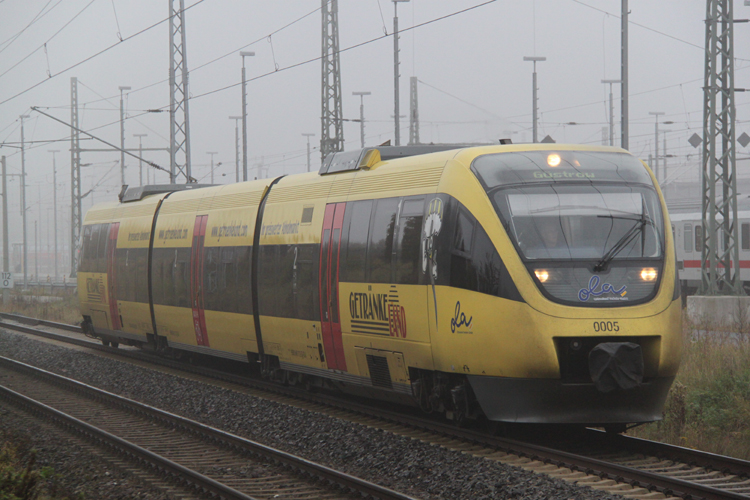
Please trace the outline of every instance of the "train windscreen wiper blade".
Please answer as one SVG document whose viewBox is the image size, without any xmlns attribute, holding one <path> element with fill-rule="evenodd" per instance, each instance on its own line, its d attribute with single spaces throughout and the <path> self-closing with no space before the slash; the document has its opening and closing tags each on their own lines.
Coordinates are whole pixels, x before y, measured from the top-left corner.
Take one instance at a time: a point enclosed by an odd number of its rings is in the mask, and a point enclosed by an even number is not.
<svg viewBox="0 0 750 500">
<path fill-rule="evenodd" d="M 648 217 L 643 215 L 639 218 L 621 217 L 600 215 L 597 217 L 603 217 L 617 219 L 635 220 L 636 222 L 610 249 L 600 260 L 594 267 L 594 271 L 599 272 L 606 268 L 606 267 L 623 249 L 629 245 L 639 232 L 642 232 L 646 225 L 650 225 L 655 226 L 652 220 Z"/>
</svg>

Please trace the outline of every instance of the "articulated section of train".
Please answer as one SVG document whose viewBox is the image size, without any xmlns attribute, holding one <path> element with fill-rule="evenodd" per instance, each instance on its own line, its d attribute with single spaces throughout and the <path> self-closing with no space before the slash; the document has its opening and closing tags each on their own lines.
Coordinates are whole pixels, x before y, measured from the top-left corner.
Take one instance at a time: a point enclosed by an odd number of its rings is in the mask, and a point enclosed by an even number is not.
<svg viewBox="0 0 750 500">
<path fill-rule="evenodd" d="M 194 352 L 247 362 L 267 377 L 285 382 L 334 387 L 346 392 L 405 402 L 456 419 L 484 417 L 492 421 L 613 425 L 658 420 L 680 361 L 681 313 L 673 237 L 664 201 L 648 167 L 627 152 L 614 148 L 559 145 L 504 145 L 453 149 L 437 147 L 374 148 L 329 156 L 319 172 L 223 186 L 150 186 L 123 191 L 120 202 L 97 205 L 86 213 L 78 285 L 85 330 L 105 342 L 125 343 L 172 353 Z"/>
</svg>

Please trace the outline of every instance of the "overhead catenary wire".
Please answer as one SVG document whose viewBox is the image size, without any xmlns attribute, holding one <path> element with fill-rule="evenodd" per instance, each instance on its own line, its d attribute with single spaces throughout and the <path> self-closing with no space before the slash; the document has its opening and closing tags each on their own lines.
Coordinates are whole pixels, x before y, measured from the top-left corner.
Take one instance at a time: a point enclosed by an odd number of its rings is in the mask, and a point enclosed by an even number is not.
<svg viewBox="0 0 750 500">
<path fill-rule="evenodd" d="M 122 40 L 103 49 L 51 75 L 46 79 L 34 84 L 6 99 L 0 102 L 0 106 L 23 95 L 37 87 L 56 77 L 89 61 L 107 52 L 117 46 L 153 29 L 154 28 L 168 21 L 171 17 L 167 17 L 127 37 Z M 197 1 L 183 10 L 186 11 L 204 2 L 206 0 L 197 0 Z"/>
</svg>

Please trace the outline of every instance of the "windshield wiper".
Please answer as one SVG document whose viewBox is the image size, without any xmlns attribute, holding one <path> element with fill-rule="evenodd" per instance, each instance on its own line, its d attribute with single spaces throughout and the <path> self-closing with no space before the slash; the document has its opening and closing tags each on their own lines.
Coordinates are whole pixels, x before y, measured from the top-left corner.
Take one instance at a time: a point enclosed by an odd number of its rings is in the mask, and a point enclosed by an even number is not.
<svg viewBox="0 0 750 500">
<path fill-rule="evenodd" d="M 597 217 L 602 217 L 615 219 L 636 220 L 635 224 L 621 237 L 599 261 L 594 267 L 594 272 L 600 272 L 605 269 L 610 262 L 626 247 L 629 245 L 640 231 L 642 234 L 643 228 L 647 225 L 655 226 L 652 220 L 644 214 L 639 218 L 608 216 L 601 215 Z"/>
</svg>

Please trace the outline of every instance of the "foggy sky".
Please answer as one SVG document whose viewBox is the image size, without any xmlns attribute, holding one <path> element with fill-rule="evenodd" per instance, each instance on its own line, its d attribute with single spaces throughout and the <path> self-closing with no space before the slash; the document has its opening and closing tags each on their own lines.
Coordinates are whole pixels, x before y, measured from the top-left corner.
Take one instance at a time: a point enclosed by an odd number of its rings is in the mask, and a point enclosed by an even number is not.
<svg viewBox="0 0 750 500">
<path fill-rule="evenodd" d="M 401 115 L 409 112 L 409 77 L 418 76 L 421 142 L 493 142 L 508 136 L 515 142 L 531 142 L 531 63 L 522 61 L 524 56 L 545 56 L 548 60 L 537 63 L 541 138 L 548 134 L 558 142 L 602 144 L 602 127 L 607 126 L 609 86 L 599 81 L 620 78 L 620 0 L 575 0 L 497 1 L 460 14 L 450 15 L 484 2 L 480 0 L 413 0 L 399 4 L 401 75 Z M 133 87 L 126 95 L 126 148 L 139 145 L 133 134 L 144 134 L 143 147 L 169 148 L 169 113 L 140 115 L 147 109 L 168 108 L 169 4 L 167 0 L 0 0 L 0 142 L 11 173 L 20 173 L 19 143 L 21 114 L 31 114 L 24 127 L 27 142 L 69 138 L 66 127 L 29 109 L 37 105 L 64 121 L 70 122 L 70 76 L 79 78 L 80 127 L 119 145 L 119 86 Z M 190 123 L 193 177 L 208 183 L 210 151 L 216 151 L 216 183 L 235 181 L 235 122 L 227 117 L 241 114 L 240 50 L 254 50 L 257 56 L 247 59 L 249 178 L 262 157 L 270 176 L 306 171 L 306 133 L 313 133 L 312 169 L 319 167 L 321 63 L 320 1 L 186 0 L 186 11 L 187 62 L 190 73 Z M 663 111 L 667 136 L 672 174 L 698 179 L 694 164 L 700 153 L 686 142 L 695 131 L 701 136 L 705 1 L 630 0 L 630 151 L 645 160 L 653 150 L 654 120 L 649 111 Z M 394 4 L 387 0 L 338 0 L 344 119 L 359 119 L 359 99 L 352 91 L 365 91 L 366 143 L 372 146 L 393 138 L 393 40 L 392 35 Z M 59 226 L 66 241 L 69 233 L 70 173 L 69 141 L 27 144 L 29 224 L 38 218 L 43 242 L 52 199 L 52 149 L 57 149 Z M 82 205 L 115 199 L 120 184 L 119 153 L 82 153 L 83 192 L 99 185 Z M 750 87 L 750 24 L 735 24 L 736 88 Z M 18 180 L 10 183 L 11 241 L 21 241 Z M 736 93 L 738 136 L 747 129 L 749 95 Z M 359 148 L 359 123 L 344 122 L 346 149 Z M 138 185 L 138 160 L 126 158 L 126 183 Z M 615 85 L 615 145 L 619 145 L 619 85 Z M 750 8 L 735 0 L 735 19 L 750 18 Z M 143 154 L 168 169 L 168 152 Z M 401 144 L 408 142 L 409 124 L 406 117 L 401 122 Z M 87 139 L 81 147 L 104 147 Z M 451 16 L 411 30 L 415 26 L 445 16 Z M 48 13 L 23 30 L 41 12 Z M 158 173 L 156 179 L 165 183 L 167 175 Z M 161 20 L 158 26 L 136 34 Z"/>
</svg>

